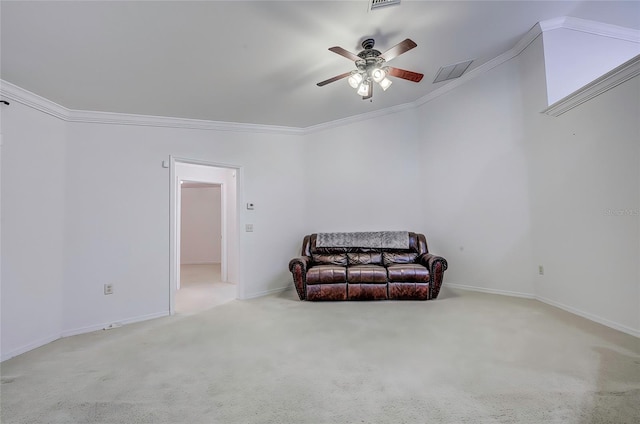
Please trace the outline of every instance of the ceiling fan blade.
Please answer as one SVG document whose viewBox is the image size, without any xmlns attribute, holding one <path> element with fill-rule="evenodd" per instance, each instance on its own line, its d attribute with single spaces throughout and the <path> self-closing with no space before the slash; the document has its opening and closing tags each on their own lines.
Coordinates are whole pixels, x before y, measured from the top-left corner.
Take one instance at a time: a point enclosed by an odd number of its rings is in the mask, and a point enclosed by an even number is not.
<svg viewBox="0 0 640 424">
<path fill-rule="evenodd" d="M 351 71 L 344 73 L 331 78 L 321 82 L 317 83 L 317 86 L 323 86 L 336 81 L 342 79 L 351 75 Z"/>
<path fill-rule="evenodd" d="M 379 56 L 386 61 L 388 61 L 406 52 L 407 51 L 417 47 L 416 43 L 410 39 L 405 39 L 405 40 L 384 52 Z"/>
<path fill-rule="evenodd" d="M 352 60 L 355 61 L 360 60 L 360 57 L 348 51 L 341 47 L 337 46 L 327 49 L 335 53 Z"/>
<path fill-rule="evenodd" d="M 423 74 L 410 71 L 398 68 L 392 67 L 388 67 L 388 75 L 389 75 L 407 80 L 414 82 L 420 82 L 424 75 Z"/>
</svg>

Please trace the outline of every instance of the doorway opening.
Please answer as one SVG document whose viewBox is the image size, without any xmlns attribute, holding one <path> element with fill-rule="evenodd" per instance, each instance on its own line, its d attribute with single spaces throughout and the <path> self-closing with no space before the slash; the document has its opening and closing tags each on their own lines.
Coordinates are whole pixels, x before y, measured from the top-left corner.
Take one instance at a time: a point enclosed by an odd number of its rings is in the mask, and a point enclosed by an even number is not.
<svg viewBox="0 0 640 424">
<path fill-rule="evenodd" d="M 239 168 L 195 161 L 171 158 L 171 228 L 170 313 L 192 314 L 202 311 L 240 297 L 241 290 L 239 276 L 239 210 L 238 206 Z"/>
<path fill-rule="evenodd" d="M 222 238 L 222 184 L 217 184 L 184 180 L 180 180 L 180 271 L 179 281 L 175 299 L 175 313 L 185 314 L 196 313 L 227 302 L 236 298 L 236 285 L 227 281 L 227 275 L 223 279 L 221 266 Z"/>
</svg>

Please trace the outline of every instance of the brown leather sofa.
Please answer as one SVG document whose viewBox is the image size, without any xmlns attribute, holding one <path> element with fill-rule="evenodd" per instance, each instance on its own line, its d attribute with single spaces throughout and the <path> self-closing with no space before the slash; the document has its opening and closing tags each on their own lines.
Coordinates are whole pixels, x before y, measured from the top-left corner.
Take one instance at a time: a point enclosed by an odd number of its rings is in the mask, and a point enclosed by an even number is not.
<svg viewBox="0 0 640 424">
<path fill-rule="evenodd" d="M 325 242 L 318 246 L 318 234 L 312 234 L 304 237 L 301 256 L 290 260 L 289 267 L 300 300 L 373 300 L 386 299 L 425 300 L 437 298 L 442 284 L 444 272 L 448 266 L 444 258 L 428 253 L 426 238 L 423 234 L 408 232 L 408 244 L 403 248 L 343 246 L 339 243 L 335 246 L 327 246 Z M 330 233 L 339 235 L 360 234 L 365 233 Z"/>
</svg>

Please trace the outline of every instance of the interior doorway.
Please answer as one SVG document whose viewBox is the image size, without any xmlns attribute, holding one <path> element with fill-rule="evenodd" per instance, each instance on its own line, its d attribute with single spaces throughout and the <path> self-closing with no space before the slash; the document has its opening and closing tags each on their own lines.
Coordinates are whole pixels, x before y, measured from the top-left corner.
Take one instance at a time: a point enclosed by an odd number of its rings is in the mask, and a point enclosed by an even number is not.
<svg viewBox="0 0 640 424">
<path fill-rule="evenodd" d="M 238 192 L 240 168 L 172 158 L 171 163 L 171 246 L 170 313 L 196 313 L 240 297 L 239 264 Z"/>
<path fill-rule="evenodd" d="M 175 313 L 186 314 L 197 313 L 227 302 L 236 298 L 236 289 L 235 284 L 228 282 L 228 277 L 222 275 L 221 259 L 223 246 L 222 237 L 222 184 L 217 184 L 193 181 L 180 180 L 180 264 L 178 284 L 175 300 Z"/>
</svg>

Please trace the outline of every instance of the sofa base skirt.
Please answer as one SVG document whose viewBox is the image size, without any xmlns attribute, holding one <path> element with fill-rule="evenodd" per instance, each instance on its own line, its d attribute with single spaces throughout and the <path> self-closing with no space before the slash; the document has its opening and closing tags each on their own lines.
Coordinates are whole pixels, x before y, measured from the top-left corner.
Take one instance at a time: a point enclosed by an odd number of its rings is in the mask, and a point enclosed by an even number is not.
<svg viewBox="0 0 640 424">
<path fill-rule="evenodd" d="M 347 300 L 347 283 L 335 283 L 331 284 L 326 284 L 306 285 L 306 299 L 310 301 L 329 300 L 327 301 L 338 300 Z"/>
<path fill-rule="evenodd" d="M 348 300 L 383 300 L 388 298 L 387 288 L 387 284 L 348 284 Z"/>
<path fill-rule="evenodd" d="M 399 282 L 393 282 L 389 284 L 389 299 L 404 300 L 429 300 L 429 283 Z"/>
</svg>

